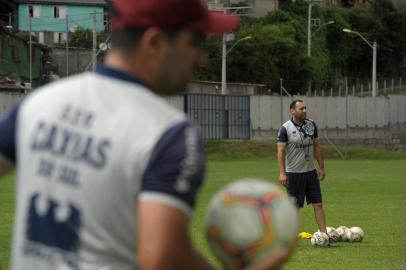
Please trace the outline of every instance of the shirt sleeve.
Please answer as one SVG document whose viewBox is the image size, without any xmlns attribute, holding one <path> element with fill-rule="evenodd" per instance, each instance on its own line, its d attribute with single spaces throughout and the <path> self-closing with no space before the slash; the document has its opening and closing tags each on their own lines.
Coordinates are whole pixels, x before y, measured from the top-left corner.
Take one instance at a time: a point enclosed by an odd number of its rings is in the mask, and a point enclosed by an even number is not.
<svg viewBox="0 0 406 270">
<path fill-rule="evenodd" d="M 196 196 L 204 177 L 205 165 L 202 140 L 198 128 L 188 121 L 186 121 L 171 128 L 163 135 L 153 151 L 142 181 L 140 200 L 157 201 L 179 209 L 187 215 L 190 215 L 195 205 Z"/>
<path fill-rule="evenodd" d="M 314 126 L 314 139 L 318 138 L 319 137 L 318 134 L 318 130 L 317 126 L 315 122 L 312 122 Z"/>
<path fill-rule="evenodd" d="M 20 103 L 16 104 L 7 114 L 0 118 L 0 155 L 5 158 L 9 161 L 14 164 L 16 163 L 16 124 L 18 112 L 20 107 Z"/>
<path fill-rule="evenodd" d="M 277 141 L 279 143 L 287 143 L 288 141 L 287 131 L 285 127 L 283 126 L 278 130 Z"/>
</svg>

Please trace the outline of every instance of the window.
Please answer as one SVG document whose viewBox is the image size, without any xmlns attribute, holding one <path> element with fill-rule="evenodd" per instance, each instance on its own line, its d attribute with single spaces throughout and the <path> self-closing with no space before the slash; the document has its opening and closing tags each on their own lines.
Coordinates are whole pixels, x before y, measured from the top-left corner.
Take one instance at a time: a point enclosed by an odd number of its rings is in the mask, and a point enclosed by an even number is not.
<svg viewBox="0 0 406 270">
<path fill-rule="evenodd" d="M 14 62 L 21 62 L 19 55 L 18 47 L 15 45 L 11 45 L 11 56 Z"/>
<path fill-rule="evenodd" d="M 28 8 L 28 16 L 31 18 L 40 18 L 40 6 L 36 5 L 29 5 Z"/>
<path fill-rule="evenodd" d="M 66 6 L 54 6 L 54 18 L 63 19 L 67 18 L 66 17 Z"/>
<path fill-rule="evenodd" d="M 109 24 L 109 17 L 105 12 L 103 20 L 103 24 L 106 28 Z"/>
<path fill-rule="evenodd" d="M 59 16 L 59 7 L 55 6 L 54 9 L 54 18 L 59 18 L 60 14 Z"/>
<path fill-rule="evenodd" d="M 31 4 L 29 7 L 28 5 L 28 13 L 30 18 L 32 18 L 34 15 L 33 16 L 34 12 L 33 7 Z"/>
<path fill-rule="evenodd" d="M 62 43 L 66 41 L 67 40 L 67 36 L 66 33 L 62 32 L 64 33 L 59 32 L 55 32 L 54 35 L 54 43 Z"/>
<path fill-rule="evenodd" d="M 44 32 L 38 32 L 38 42 L 40 43 L 44 43 L 45 39 L 44 34 Z"/>
<path fill-rule="evenodd" d="M 54 35 L 54 43 L 60 43 L 61 35 L 60 34 L 62 33 L 55 32 Z"/>
</svg>

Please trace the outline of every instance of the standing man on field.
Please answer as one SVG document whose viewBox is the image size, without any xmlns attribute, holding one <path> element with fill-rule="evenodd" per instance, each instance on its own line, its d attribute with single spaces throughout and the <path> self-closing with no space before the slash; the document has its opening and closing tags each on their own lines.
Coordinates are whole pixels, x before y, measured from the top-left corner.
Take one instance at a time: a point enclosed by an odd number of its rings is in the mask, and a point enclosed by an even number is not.
<svg viewBox="0 0 406 270">
<path fill-rule="evenodd" d="M 52 83 L 35 91 L 12 109 L 0 121 L 0 177 L 14 168 L 16 169 L 16 205 L 11 264 L 11 270 L 52 270 L 56 269 L 75 270 L 122 270 L 135 269 L 150 270 L 213 269 L 193 247 L 188 230 L 189 221 L 193 211 L 197 194 L 204 176 L 204 163 L 202 140 L 198 130 L 181 111 L 175 109 L 158 95 L 176 93 L 184 90 L 194 71 L 205 60 L 200 43 L 206 33 L 220 34 L 235 31 L 239 23 L 238 17 L 221 13 L 210 12 L 201 0 L 115 0 L 111 3 L 112 13 L 112 48 L 106 57 L 105 62 L 95 73 L 85 73 Z M 279 255 L 262 262 L 249 269 L 271 269 L 286 260 L 289 252 L 283 251 Z"/>
<path fill-rule="evenodd" d="M 278 131 L 277 144 L 277 154 L 279 166 L 279 182 L 286 187 L 289 194 L 294 200 L 299 209 L 303 207 L 305 198 L 308 204 L 312 204 L 314 209 L 315 218 L 320 231 L 327 233 L 326 228 L 326 221 L 325 214 L 322 203 L 322 197 L 320 185 L 320 181 L 323 181 L 325 177 L 324 164 L 321 146 L 316 125 L 314 121 L 306 118 L 307 109 L 303 100 L 294 100 L 290 105 L 291 119 L 283 124 Z M 318 172 L 315 168 L 314 159 L 316 159 L 319 167 Z M 335 245 L 330 241 L 329 246 Z"/>
</svg>

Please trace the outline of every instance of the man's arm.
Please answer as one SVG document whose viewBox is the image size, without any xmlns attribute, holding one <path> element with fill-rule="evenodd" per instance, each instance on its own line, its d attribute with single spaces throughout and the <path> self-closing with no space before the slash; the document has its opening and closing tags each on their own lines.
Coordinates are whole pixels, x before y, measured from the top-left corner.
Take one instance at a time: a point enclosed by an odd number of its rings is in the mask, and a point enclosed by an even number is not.
<svg viewBox="0 0 406 270">
<path fill-rule="evenodd" d="M 12 170 L 16 161 L 16 141 L 15 143 L 16 127 L 17 117 L 21 103 L 17 103 L 10 111 L 8 111 L 5 115 L 0 118 L 0 178 Z"/>
<path fill-rule="evenodd" d="M 164 269 L 171 270 L 188 270 L 192 269 L 197 270 L 206 270 L 213 269 L 199 253 L 193 248 L 188 231 L 189 217 L 184 213 L 178 209 L 156 202 L 143 202 L 141 201 L 139 205 L 138 224 L 138 243 L 137 247 L 138 253 L 138 259 L 140 264 L 140 268 L 144 270 L 160 270 Z"/>
<path fill-rule="evenodd" d="M 279 169 L 279 180 L 282 185 L 286 185 L 287 183 L 286 169 L 285 162 L 286 148 L 286 144 L 284 143 L 277 143 L 277 154 Z"/>
<path fill-rule="evenodd" d="M 194 209 L 196 197 L 204 176 L 205 163 L 203 153 L 203 144 L 197 128 L 189 122 L 185 121 L 171 127 L 161 138 L 152 152 L 149 163 L 144 174 L 141 191 L 137 201 L 139 210 L 137 219 L 138 225 L 138 231 L 137 254 L 141 269 L 145 270 L 178 269 L 195 269 L 199 270 L 212 269 L 202 256 L 193 248 L 189 233 L 189 219 Z"/>
<path fill-rule="evenodd" d="M 314 140 L 314 155 L 318 163 L 319 167 L 318 173 L 319 177 L 320 182 L 321 181 L 325 178 L 324 163 L 321 146 L 320 140 L 317 138 L 315 139 Z"/>
<path fill-rule="evenodd" d="M 277 143 L 277 153 L 279 169 L 279 180 L 282 185 L 286 185 L 287 183 L 286 170 L 285 161 L 286 149 L 286 145 L 288 142 L 288 137 L 286 128 L 283 126 L 278 130 Z"/>
</svg>

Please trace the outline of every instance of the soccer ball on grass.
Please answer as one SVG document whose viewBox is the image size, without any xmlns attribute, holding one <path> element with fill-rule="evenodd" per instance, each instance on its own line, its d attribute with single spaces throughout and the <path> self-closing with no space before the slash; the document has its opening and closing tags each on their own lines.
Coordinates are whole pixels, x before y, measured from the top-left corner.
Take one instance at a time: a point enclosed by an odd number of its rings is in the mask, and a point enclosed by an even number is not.
<svg viewBox="0 0 406 270">
<path fill-rule="evenodd" d="M 327 228 L 327 234 L 332 241 L 334 242 L 338 242 L 340 237 L 338 233 L 335 228 L 331 227 L 327 227 L 326 230 Z"/>
<path fill-rule="evenodd" d="M 351 240 L 352 234 L 351 236 L 352 233 L 348 227 L 344 226 L 341 226 L 336 229 L 336 230 L 339 235 L 339 240 L 343 242 L 347 242 Z"/>
<path fill-rule="evenodd" d="M 326 233 L 319 231 L 318 231 L 314 233 L 311 239 L 311 243 L 313 246 L 322 247 L 327 246 L 329 243 L 329 237 Z"/>
<path fill-rule="evenodd" d="M 349 230 L 351 231 L 351 235 L 350 242 L 360 242 L 362 241 L 364 237 L 364 233 L 362 229 L 359 227 L 351 227 Z"/>
</svg>

